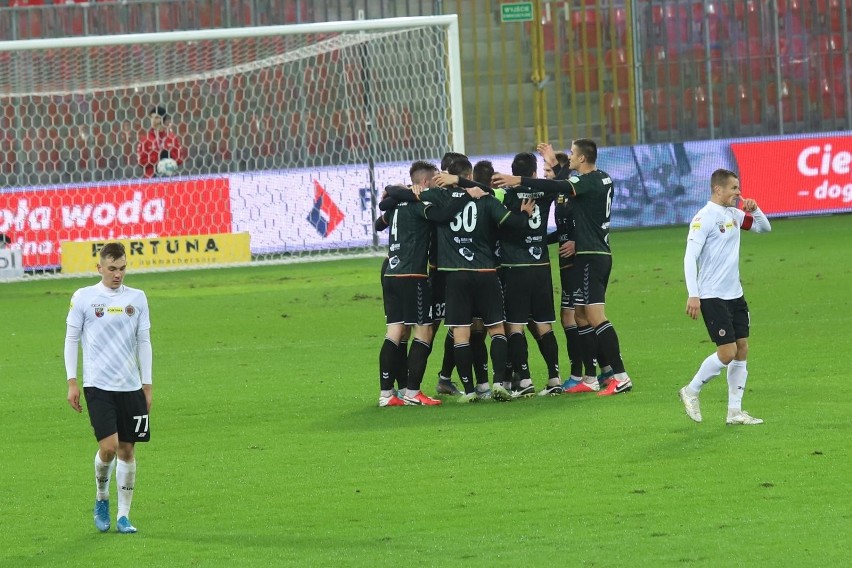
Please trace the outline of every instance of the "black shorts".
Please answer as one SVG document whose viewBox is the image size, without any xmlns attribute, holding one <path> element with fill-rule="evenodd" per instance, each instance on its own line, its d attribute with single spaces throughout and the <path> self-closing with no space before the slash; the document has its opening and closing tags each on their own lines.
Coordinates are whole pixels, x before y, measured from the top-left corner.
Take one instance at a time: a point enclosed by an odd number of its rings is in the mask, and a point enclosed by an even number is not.
<svg viewBox="0 0 852 568">
<path fill-rule="evenodd" d="M 149 418 L 147 408 L 147 403 L 143 390 L 125 392 L 121 391 L 108 391 L 93 387 L 84 387 L 84 395 L 91 424 L 98 441 L 117 433 L 119 441 L 130 443 L 150 441 Z"/>
<path fill-rule="evenodd" d="M 702 316 L 711 339 L 717 346 L 733 343 L 738 339 L 743 339 L 749 337 L 750 317 L 748 306 L 744 297 L 731 300 L 724 300 L 716 298 L 701 299 L 700 304 Z"/>
<path fill-rule="evenodd" d="M 429 280 L 431 285 L 432 301 L 432 315 L 433 321 L 439 321 L 444 319 L 446 307 L 446 278 L 447 272 L 434 269 L 430 269 Z"/>
<path fill-rule="evenodd" d="M 561 298 L 561 309 L 574 309 L 574 300 L 570 285 L 571 279 L 571 273 L 575 270 L 575 266 L 573 264 L 569 267 L 560 268 Z"/>
<path fill-rule="evenodd" d="M 487 327 L 504 321 L 502 290 L 496 272 L 481 272 L 461 270 L 448 272 L 447 277 L 445 326 L 470 326 L 474 317 L 481 318 Z"/>
<path fill-rule="evenodd" d="M 429 281 L 424 277 L 401 277 L 385 276 L 383 286 L 383 294 L 386 318 L 386 324 L 425 325 L 432 325 L 432 298 Z"/>
<path fill-rule="evenodd" d="M 550 266 L 526 266 L 524 267 L 505 267 L 504 296 L 506 321 L 513 324 L 526 325 L 530 319 L 537 323 L 553 323 L 555 319 L 553 296 L 552 276 Z"/>
<path fill-rule="evenodd" d="M 576 258 L 575 267 L 569 274 L 569 283 L 575 306 L 581 306 L 599 304 L 605 304 L 605 297 L 612 265 L 612 256 L 607 254 L 578 254 Z"/>
</svg>

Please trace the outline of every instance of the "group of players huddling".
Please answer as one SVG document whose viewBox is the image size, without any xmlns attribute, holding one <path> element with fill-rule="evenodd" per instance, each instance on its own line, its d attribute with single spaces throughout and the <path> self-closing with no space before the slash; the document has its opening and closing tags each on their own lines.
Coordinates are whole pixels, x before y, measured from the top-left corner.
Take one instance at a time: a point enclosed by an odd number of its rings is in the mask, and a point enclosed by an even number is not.
<svg viewBox="0 0 852 568">
<path fill-rule="evenodd" d="M 514 156 L 511 175 L 495 173 L 490 162 L 482 161 L 473 166 L 464 154 L 446 153 L 439 168 L 426 161 L 413 162 L 410 171 L 412 186 L 388 186 L 380 206 L 384 212 L 375 224 L 378 230 L 389 229 L 389 250 L 381 272 L 387 331 L 380 353 L 380 406 L 439 405 L 443 401 L 425 395 L 420 389 L 435 332 L 442 319 L 448 329 L 436 393 L 457 396 L 460 403 L 490 399 L 504 401 L 536 395 L 529 369 L 525 326 L 535 339 L 548 370 L 548 381 L 538 396 L 594 392 L 603 397 L 626 392 L 633 388 L 621 358 L 617 334 L 604 312 L 606 290 L 612 264 L 608 240 L 613 192 L 612 177 L 596 167 L 597 147 L 593 140 L 577 139 L 568 154 L 556 155 L 549 144 L 538 145 L 547 179 L 537 179 L 537 157 L 527 151 Z M 561 318 L 571 362 L 571 377 L 563 383 L 559 369 L 559 352 L 552 325 L 556 321 L 548 244 L 558 244 L 561 287 Z M 556 233 L 547 234 L 551 206 L 555 206 Z M 490 355 L 493 377 L 490 384 L 485 334 L 490 336 Z M 450 380 L 453 367 L 457 370 L 464 392 Z"/>
</svg>

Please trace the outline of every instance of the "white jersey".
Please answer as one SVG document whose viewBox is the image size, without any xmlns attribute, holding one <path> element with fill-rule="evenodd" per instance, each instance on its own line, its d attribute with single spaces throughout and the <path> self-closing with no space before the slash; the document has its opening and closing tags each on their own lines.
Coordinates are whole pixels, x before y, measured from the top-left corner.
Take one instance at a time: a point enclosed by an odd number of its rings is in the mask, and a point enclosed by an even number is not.
<svg viewBox="0 0 852 568">
<path fill-rule="evenodd" d="M 83 358 L 83 386 L 112 391 L 135 391 L 142 388 L 138 354 L 137 333 L 151 328 L 147 298 L 143 291 L 125 286 L 113 290 L 100 283 L 79 289 L 72 297 L 70 310 L 66 321 L 69 326 L 82 330 Z"/>
<path fill-rule="evenodd" d="M 758 209 L 751 215 L 733 207 L 725 207 L 709 201 L 695 216 L 690 224 L 685 262 L 685 273 L 689 297 L 712 298 L 731 300 L 743 296 L 739 273 L 740 229 L 749 230 L 754 228 L 755 232 L 770 231 L 769 223 L 764 214 Z M 697 259 L 697 279 L 695 275 L 695 265 Z M 694 256 L 689 253 L 694 250 Z"/>
</svg>

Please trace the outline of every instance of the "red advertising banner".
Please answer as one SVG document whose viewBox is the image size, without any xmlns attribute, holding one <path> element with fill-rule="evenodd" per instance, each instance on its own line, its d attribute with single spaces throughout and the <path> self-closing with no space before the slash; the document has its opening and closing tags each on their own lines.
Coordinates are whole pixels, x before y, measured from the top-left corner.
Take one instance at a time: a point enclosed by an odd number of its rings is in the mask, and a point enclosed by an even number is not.
<svg viewBox="0 0 852 568">
<path fill-rule="evenodd" d="M 852 135 L 843 135 L 755 142 L 731 143 L 740 173 L 743 197 L 755 199 L 766 214 L 791 214 L 852 210 Z"/>
<path fill-rule="evenodd" d="M 228 178 L 210 178 L 192 180 L 139 182 L 105 185 L 22 190 L 0 193 L 0 233 L 6 233 L 23 252 L 23 263 L 26 268 L 59 266 L 61 262 L 60 242 L 72 240 L 99 240 L 226 233 L 231 232 L 231 215 Z"/>
</svg>

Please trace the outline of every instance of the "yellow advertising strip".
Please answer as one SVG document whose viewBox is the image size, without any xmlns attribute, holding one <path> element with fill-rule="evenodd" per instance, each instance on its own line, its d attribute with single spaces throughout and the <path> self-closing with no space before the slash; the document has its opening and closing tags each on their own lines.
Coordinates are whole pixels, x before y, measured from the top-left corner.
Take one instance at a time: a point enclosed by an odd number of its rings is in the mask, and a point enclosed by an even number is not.
<svg viewBox="0 0 852 568">
<path fill-rule="evenodd" d="M 96 272 L 101 248 L 110 242 L 121 242 L 125 245 L 128 270 L 141 269 L 164 269 L 247 262 L 251 260 L 249 233 L 234 233 L 151 238 L 143 239 L 120 239 L 113 241 L 63 241 L 61 244 L 62 274 L 89 273 Z"/>
</svg>

